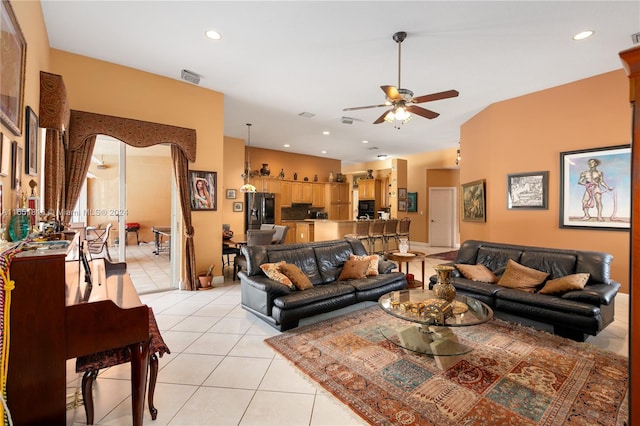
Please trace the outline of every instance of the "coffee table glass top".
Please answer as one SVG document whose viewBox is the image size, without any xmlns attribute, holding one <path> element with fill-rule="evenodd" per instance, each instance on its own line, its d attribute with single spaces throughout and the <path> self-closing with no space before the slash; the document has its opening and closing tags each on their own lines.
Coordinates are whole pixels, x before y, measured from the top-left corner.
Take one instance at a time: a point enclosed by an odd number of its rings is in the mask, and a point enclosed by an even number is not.
<svg viewBox="0 0 640 426">
<path fill-rule="evenodd" d="M 443 300 L 436 297 L 431 290 L 414 289 L 394 291 L 380 297 L 378 301 L 379 306 L 386 312 L 401 319 L 425 325 L 452 327 L 471 326 L 489 321 L 493 316 L 493 310 L 486 304 L 476 299 L 462 295 L 456 295 L 456 299 L 450 304 Z"/>
</svg>

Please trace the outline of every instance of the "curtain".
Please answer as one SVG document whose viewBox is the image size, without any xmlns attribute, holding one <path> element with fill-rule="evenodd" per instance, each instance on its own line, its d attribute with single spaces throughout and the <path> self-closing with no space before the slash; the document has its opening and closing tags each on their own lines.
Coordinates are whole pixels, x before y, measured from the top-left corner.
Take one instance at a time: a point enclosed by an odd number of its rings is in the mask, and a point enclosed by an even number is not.
<svg viewBox="0 0 640 426">
<path fill-rule="evenodd" d="M 64 197 L 62 205 L 62 217 L 63 223 L 67 224 L 71 221 L 73 210 L 79 198 L 80 192 L 90 166 L 92 153 L 95 145 L 96 134 L 87 138 L 84 143 L 78 147 L 65 149 L 65 176 Z"/>
<path fill-rule="evenodd" d="M 192 225 L 192 221 L 190 195 L 190 190 L 188 178 L 188 161 L 184 153 L 176 146 L 172 144 L 171 149 L 174 171 L 174 175 L 176 179 L 182 212 L 186 239 L 185 246 L 185 281 L 184 290 L 197 290 L 197 286 L 195 258 L 195 251 L 193 238 L 194 234 L 194 229 Z"/>
<path fill-rule="evenodd" d="M 61 131 L 53 129 L 46 129 L 46 135 L 44 169 L 44 188 L 43 195 L 44 211 L 49 214 L 53 214 L 57 219 L 62 211 L 62 201 L 64 192 L 65 176 L 65 160 L 63 138 Z"/>
</svg>

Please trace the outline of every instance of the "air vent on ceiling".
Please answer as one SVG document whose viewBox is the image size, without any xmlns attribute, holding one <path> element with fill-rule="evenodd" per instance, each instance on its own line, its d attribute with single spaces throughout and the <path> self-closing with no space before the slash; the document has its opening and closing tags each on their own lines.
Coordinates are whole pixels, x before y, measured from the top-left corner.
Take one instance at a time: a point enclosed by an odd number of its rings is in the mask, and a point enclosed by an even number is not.
<svg viewBox="0 0 640 426">
<path fill-rule="evenodd" d="M 640 44 L 640 31 L 639 33 L 635 33 L 631 35 L 632 40 L 634 44 Z"/>
<path fill-rule="evenodd" d="M 311 118 L 315 116 L 315 114 L 308 112 L 302 112 L 298 114 L 298 115 L 305 118 Z"/>
<path fill-rule="evenodd" d="M 341 120 L 342 124 L 353 124 L 354 119 L 349 117 L 342 117 Z"/>
<path fill-rule="evenodd" d="M 184 69 L 181 72 L 181 78 L 184 80 L 192 83 L 198 85 L 200 81 L 200 75 L 194 72 Z"/>
</svg>

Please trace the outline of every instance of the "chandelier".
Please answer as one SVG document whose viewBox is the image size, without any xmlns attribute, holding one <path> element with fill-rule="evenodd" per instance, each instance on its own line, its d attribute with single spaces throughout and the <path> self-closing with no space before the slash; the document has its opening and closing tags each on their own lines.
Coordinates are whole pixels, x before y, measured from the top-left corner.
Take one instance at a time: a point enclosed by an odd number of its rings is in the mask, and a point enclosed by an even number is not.
<svg viewBox="0 0 640 426">
<path fill-rule="evenodd" d="M 257 191 L 256 187 L 248 182 L 251 176 L 250 150 L 250 146 L 251 138 L 250 131 L 252 124 L 247 122 L 247 132 L 248 130 L 247 144 L 244 173 L 241 175 L 246 183 L 240 188 L 240 192 L 247 193 L 253 193 Z"/>
</svg>

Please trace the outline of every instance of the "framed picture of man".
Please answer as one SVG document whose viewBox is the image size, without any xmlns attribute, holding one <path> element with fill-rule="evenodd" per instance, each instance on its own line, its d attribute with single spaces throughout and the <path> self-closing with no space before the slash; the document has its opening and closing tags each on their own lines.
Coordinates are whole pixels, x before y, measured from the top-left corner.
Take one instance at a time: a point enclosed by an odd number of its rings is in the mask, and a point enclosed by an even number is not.
<svg viewBox="0 0 640 426">
<path fill-rule="evenodd" d="M 583 228 L 605 230 L 630 230 L 631 202 L 631 178 L 630 171 L 631 151 L 630 144 L 608 147 L 564 152 L 560 152 L 560 228 Z"/>
<path fill-rule="evenodd" d="M 202 211 L 204 210 L 217 211 L 217 191 L 216 187 L 217 183 L 217 172 L 201 171 L 197 171 L 193 170 L 189 172 L 189 177 L 191 196 L 191 207 L 193 211 Z"/>
<path fill-rule="evenodd" d="M 462 207 L 463 205 L 462 214 L 462 221 L 482 222 L 486 222 L 486 218 L 485 211 L 486 207 L 485 194 L 485 179 L 470 182 L 462 185 Z"/>
</svg>

